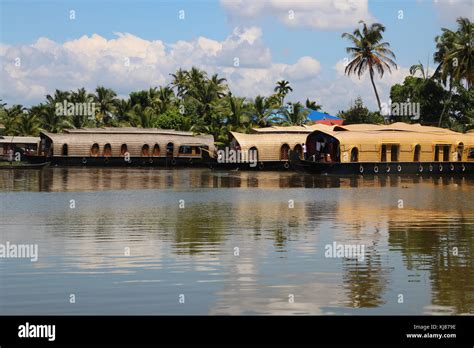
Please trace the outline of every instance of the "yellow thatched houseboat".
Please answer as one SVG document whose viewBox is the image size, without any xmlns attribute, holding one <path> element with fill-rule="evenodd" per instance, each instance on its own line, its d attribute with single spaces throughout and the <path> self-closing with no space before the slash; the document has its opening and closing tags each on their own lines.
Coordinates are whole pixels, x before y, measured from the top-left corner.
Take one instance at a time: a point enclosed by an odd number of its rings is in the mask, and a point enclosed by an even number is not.
<svg viewBox="0 0 474 348">
<path fill-rule="evenodd" d="M 303 159 L 296 153 L 290 155 L 290 161 L 292 166 L 297 169 L 303 169 L 313 173 L 344 174 L 434 173 L 438 174 L 461 173 L 473 173 L 474 165 L 474 134 L 470 133 L 464 134 L 441 128 L 401 123 L 395 123 L 390 125 L 369 125 L 363 124 L 343 126 L 335 126 L 325 129 L 316 129 L 307 136 L 305 143 L 307 151 Z"/>
<path fill-rule="evenodd" d="M 207 151 L 214 152 L 214 138 L 210 135 L 196 135 L 190 132 L 158 129 L 126 128 L 84 128 L 66 130 L 62 133 L 57 134 L 42 132 L 40 136 L 41 140 L 39 155 L 57 165 L 110 166 L 125 166 L 196 165 L 204 162 L 210 156 L 203 156 L 203 152 Z"/>
</svg>

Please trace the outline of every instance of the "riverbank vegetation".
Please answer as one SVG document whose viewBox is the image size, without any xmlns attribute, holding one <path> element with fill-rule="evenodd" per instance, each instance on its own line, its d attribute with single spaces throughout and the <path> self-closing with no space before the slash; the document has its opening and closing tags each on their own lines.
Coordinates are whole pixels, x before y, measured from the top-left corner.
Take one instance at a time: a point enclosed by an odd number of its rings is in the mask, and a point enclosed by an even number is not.
<svg viewBox="0 0 474 348">
<path fill-rule="evenodd" d="M 293 90 L 289 81 L 283 80 L 275 82 L 274 94 L 266 96 L 259 95 L 251 99 L 234 95 L 223 77 L 193 67 L 188 70 L 179 69 L 171 75 L 171 84 L 130 93 L 127 98 L 119 98 L 114 90 L 99 85 L 93 92 L 81 88 L 70 91 L 57 90 L 40 104 L 27 108 L 21 105 L 8 105 L 0 102 L 0 123 L 4 125 L 6 135 L 38 135 L 40 131 L 59 132 L 68 128 L 95 127 L 154 127 L 212 134 L 218 143 L 227 143 L 229 131 L 249 132 L 251 128 L 275 125 L 300 125 L 308 122 L 308 110 L 325 110 L 315 99 L 302 102 L 284 102 Z M 388 43 L 383 41 L 384 25 L 377 23 L 367 25 L 362 21 L 352 34 L 345 33 L 341 35 L 352 43 L 346 50 L 351 58 L 346 67 L 345 73 L 361 76 L 368 71 L 379 110 L 371 111 L 365 107 L 361 98 L 357 98 L 347 110 L 337 113 L 348 123 L 380 123 L 398 121 L 413 122 L 450 128 L 459 131 L 466 131 L 474 128 L 474 93 L 471 87 L 474 80 L 474 54 L 471 46 L 474 35 L 474 25 L 466 18 L 458 18 L 456 31 L 442 28 L 442 33 L 435 38 L 436 48 L 433 59 L 437 65 L 432 73 L 421 63 L 413 65 L 403 83 L 392 86 L 390 96 L 392 103 L 420 103 L 420 119 L 383 117 L 382 106 L 374 79 L 375 74 L 381 77 L 396 67 L 395 54 Z M 90 115 L 74 111 L 70 113 L 58 112 L 58 104 L 67 106 L 70 104 L 91 104 L 95 107 Z"/>
</svg>

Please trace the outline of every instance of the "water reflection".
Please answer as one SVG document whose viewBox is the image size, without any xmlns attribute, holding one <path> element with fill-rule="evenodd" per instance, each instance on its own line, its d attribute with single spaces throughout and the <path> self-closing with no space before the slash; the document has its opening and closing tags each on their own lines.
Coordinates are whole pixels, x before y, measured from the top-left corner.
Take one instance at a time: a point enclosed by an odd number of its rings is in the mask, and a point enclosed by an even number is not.
<svg viewBox="0 0 474 348">
<path fill-rule="evenodd" d="M 315 176 L 286 172 L 213 172 L 208 170 L 70 169 L 51 168 L 43 171 L 0 171 L 0 241 L 39 243 L 40 252 L 38 264 L 8 260 L 0 263 L 0 312 L 7 314 L 86 314 L 421 314 L 425 313 L 474 314 L 474 180 L 467 178 L 371 177 L 340 178 Z M 365 246 L 364 259 L 326 258 L 323 247 L 334 242 Z M 81 295 L 81 305 L 73 308 L 60 300 L 71 288 Z M 176 299 L 178 293 L 186 293 L 189 304 L 180 307 Z M 397 303 L 398 294 L 404 294 L 404 304 Z M 74 210 L 69 205 L 71 198 L 77 203 Z M 289 294 L 294 296 L 294 303 L 289 302 Z"/>
<path fill-rule="evenodd" d="M 448 186 L 457 184 L 463 190 L 472 189 L 473 183 L 473 177 L 431 177 L 409 176 L 360 176 L 344 177 L 322 176 L 291 172 L 260 172 L 238 171 L 218 171 L 200 168 L 190 169 L 150 169 L 128 168 L 48 168 L 41 170 L 6 170 L 0 171 L 0 191 L 62 192 L 69 191 L 91 191 L 141 189 L 148 189 L 227 188 L 312 188 L 367 187 L 397 187 L 409 185 L 427 184 Z"/>
</svg>

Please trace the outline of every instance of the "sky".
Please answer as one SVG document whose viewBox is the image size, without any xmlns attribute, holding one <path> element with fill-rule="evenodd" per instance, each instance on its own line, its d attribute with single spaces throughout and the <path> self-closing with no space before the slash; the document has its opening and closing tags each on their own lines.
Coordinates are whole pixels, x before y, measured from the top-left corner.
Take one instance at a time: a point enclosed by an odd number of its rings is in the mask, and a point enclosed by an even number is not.
<svg viewBox="0 0 474 348">
<path fill-rule="evenodd" d="M 0 0 L 0 97 L 3 103 L 29 106 L 44 101 L 45 95 L 54 93 L 55 89 L 69 90 L 84 87 L 90 91 L 101 85 L 114 89 L 120 97 L 126 97 L 131 91 L 169 84 L 171 74 L 179 68 L 187 69 L 194 66 L 225 77 L 234 95 L 252 98 L 259 94 L 266 96 L 272 94 L 276 81 L 283 79 L 288 80 L 294 91 L 287 96 L 287 101 L 303 101 L 309 98 L 323 105 L 323 111 L 334 114 L 349 107 L 359 95 L 370 109 L 376 110 L 376 100 L 368 76 L 357 78 L 344 75 L 344 66 L 349 59 L 344 49 L 351 44 L 340 34 L 354 31 L 360 19 L 369 23 L 378 22 L 385 25 L 384 41 L 389 42 L 395 54 L 398 67 L 375 81 L 383 102 L 388 104 L 390 88 L 393 84 L 403 82 L 410 66 L 420 61 L 432 71 L 435 66 L 432 59 L 435 48 L 435 36 L 440 34 L 442 26 L 455 30 L 457 17 L 464 16 L 474 20 L 474 0 L 209 0 L 144 1 L 120 0 L 42 1 Z"/>
</svg>

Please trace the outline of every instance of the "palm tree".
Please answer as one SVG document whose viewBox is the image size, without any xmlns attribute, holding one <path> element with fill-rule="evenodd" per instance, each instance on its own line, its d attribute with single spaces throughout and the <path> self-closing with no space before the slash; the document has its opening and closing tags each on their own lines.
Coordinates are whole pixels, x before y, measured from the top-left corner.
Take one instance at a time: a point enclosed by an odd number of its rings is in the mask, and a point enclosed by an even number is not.
<svg viewBox="0 0 474 348">
<path fill-rule="evenodd" d="M 289 102 L 289 107 L 284 109 L 283 112 L 283 120 L 282 124 L 291 126 L 294 125 L 302 125 L 306 123 L 309 112 L 303 108 L 303 105 L 299 102 L 293 104 Z"/>
<path fill-rule="evenodd" d="M 93 95 L 88 93 L 85 88 L 81 88 L 74 92 L 75 91 L 70 92 L 69 100 L 74 103 L 78 103 L 83 104 L 92 102 L 93 98 Z M 83 113 L 78 115 L 73 115 L 71 121 L 75 128 L 81 128 L 89 126 L 91 123 L 90 117 L 95 115 L 88 116 Z"/>
<path fill-rule="evenodd" d="M 165 87 L 161 87 L 157 89 L 150 89 L 150 95 L 151 105 L 155 110 L 159 114 L 165 113 L 171 105 L 173 101 L 174 97 L 174 93 L 172 88 L 167 86 Z"/>
<path fill-rule="evenodd" d="M 307 98 L 305 104 L 306 108 L 311 109 L 316 111 L 321 110 L 322 106 L 322 105 L 317 104 L 316 101 L 310 101 L 309 98 Z"/>
<path fill-rule="evenodd" d="M 279 80 L 281 81 L 278 81 L 274 89 L 274 92 L 277 92 L 279 95 L 281 99 L 281 103 L 280 106 L 283 106 L 285 96 L 291 91 L 293 91 L 292 87 L 289 85 L 289 81 L 283 80 Z"/>
<path fill-rule="evenodd" d="M 188 85 L 188 73 L 187 71 L 180 68 L 174 74 L 170 74 L 173 78 L 171 84 L 171 85 L 177 89 L 177 91 L 176 95 L 180 98 L 181 98 L 185 95 Z"/>
<path fill-rule="evenodd" d="M 34 106 L 30 109 L 30 113 L 37 116 L 40 120 L 41 124 L 41 128 L 53 133 L 58 133 L 63 131 L 64 129 L 73 127 L 67 116 L 62 115 L 58 115 L 54 104 L 48 103 L 46 104 L 41 104 Z"/>
<path fill-rule="evenodd" d="M 227 93 L 228 91 L 228 87 L 226 83 L 224 82 L 228 81 L 224 78 L 220 78 L 219 79 L 218 74 L 214 74 L 209 81 L 209 83 L 213 84 L 216 90 L 217 97 L 220 98 L 224 97 Z"/>
<path fill-rule="evenodd" d="M 17 122 L 16 131 L 17 135 L 30 136 L 39 136 L 40 130 L 41 132 L 40 125 L 40 121 L 37 115 L 31 113 L 26 110 L 20 114 Z"/>
<path fill-rule="evenodd" d="M 250 119 L 249 117 L 250 111 L 245 99 L 240 97 L 235 97 L 230 93 L 226 98 L 227 106 L 229 113 L 227 119 L 227 124 L 230 125 L 232 130 L 237 131 L 243 131 L 249 123 Z"/>
<path fill-rule="evenodd" d="M 113 114 L 114 110 L 114 106 L 117 100 L 116 97 L 116 93 L 111 89 L 106 88 L 101 86 L 98 86 L 95 91 L 96 92 L 93 96 L 93 99 L 96 105 L 95 106 L 96 114 L 96 118 L 98 122 L 106 125 L 110 125 L 114 119 Z"/>
<path fill-rule="evenodd" d="M 253 112 L 254 118 L 253 122 L 260 127 L 267 127 L 271 121 L 269 119 L 272 113 L 271 107 L 267 98 L 266 98 L 259 95 L 255 97 L 254 101 L 251 106 Z"/>
<path fill-rule="evenodd" d="M 380 112 L 382 111 L 381 103 L 374 81 L 374 74 L 376 70 L 381 78 L 382 78 L 386 68 L 391 73 L 391 66 L 397 68 L 395 61 L 395 54 L 389 49 L 390 45 L 388 42 L 381 42 L 383 38 L 382 34 L 386 29 L 381 23 L 372 23 L 369 28 L 363 20 L 358 23 L 362 24 L 362 31 L 358 27 L 352 34 L 348 33 L 343 33 L 341 38 L 347 38 L 355 45 L 352 47 L 347 47 L 346 52 L 354 59 L 345 67 L 345 73 L 349 75 L 357 73 L 359 78 L 368 69 Z"/>
<path fill-rule="evenodd" d="M 18 130 L 19 122 L 23 113 L 24 113 L 25 109 L 22 105 L 13 105 L 9 108 L 2 107 L 2 117 L 0 121 L 5 128 L 4 133 L 6 135 L 19 135 Z"/>
<path fill-rule="evenodd" d="M 445 85 L 448 78 L 458 84 L 465 80 L 468 90 L 474 81 L 474 52 L 472 49 L 472 39 L 474 36 L 474 24 L 467 18 L 461 17 L 457 19 L 458 27 L 456 32 L 443 28 L 443 35 L 435 37 L 437 50 L 434 55 L 435 62 L 440 64 L 436 70 L 436 75 Z"/>
<path fill-rule="evenodd" d="M 120 99 L 116 101 L 115 106 L 115 113 L 117 120 L 120 124 L 121 123 L 127 122 L 128 117 L 127 114 L 131 111 L 132 107 L 132 104 L 130 99 Z"/>
<path fill-rule="evenodd" d="M 442 28 L 443 34 L 435 38 L 437 51 L 434 54 L 434 61 L 439 64 L 434 74 L 435 78 L 442 82 L 445 86 L 449 85 L 449 98 L 444 104 L 439 120 L 438 125 L 441 126 L 443 121 L 443 117 L 448 107 L 451 103 L 452 97 L 452 90 L 455 85 L 460 85 L 462 81 L 466 81 L 468 91 L 474 80 L 473 64 L 474 58 L 474 54 L 471 41 L 474 36 L 474 25 L 466 18 L 461 17 L 457 19 L 458 26 L 458 30 L 454 32 L 446 28 Z"/>
<path fill-rule="evenodd" d="M 133 106 L 132 110 L 128 113 L 128 117 L 129 123 L 132 127 L 153 128 L 156 126 L 157 119 L 158 117 L 153 108 L 149 107 L 141 108 L 143 107 L 138 104 Z"/>
<path fill-rule="evenodd" d="M 425 69 L 423 64 L 419 61 L 419 63 L 411 66 L 409 70 L 409 72 L 413 77 L 418 71 L 421 72 L 422 76 L 423 79 L 427 79 L 429 78 L 429 74 L 428 67 Z"/>
</svg>

